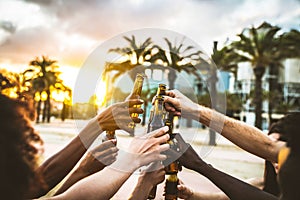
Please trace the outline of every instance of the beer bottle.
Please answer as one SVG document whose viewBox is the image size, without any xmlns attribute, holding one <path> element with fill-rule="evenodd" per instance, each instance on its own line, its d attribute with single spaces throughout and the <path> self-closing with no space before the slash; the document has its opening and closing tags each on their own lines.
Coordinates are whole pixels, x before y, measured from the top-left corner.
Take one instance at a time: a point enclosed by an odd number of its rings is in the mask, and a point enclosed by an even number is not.
<svg viewBox="0 0 300 200">
<path fill-rule="evenodd" d="M 130 95 L 131 98 L 137 98 L 138 95 L 140 98 L 141 94 L 143 85 L 144 77 L 144 75 L 139 73 L 136 76 L 136 77 L 133 88 Z M 135 127 L 135 123 L 134 122 L 130 122 L 129 126 L 130 128 L 134 128 Z M 131 117 L 138 117 L 138 113 L 133 113 L 132 112 Z M 140 105 L 134 105 L 134 107 L 139 108 L 142 106 Z"/>
<path fill-rule="evenodd" d="M 156 97 L 166 95 L 166 84 L 161 84 L 163 83 L 159 84 L 159 86 L 157 90 Z M 153 119 L 154 113 L 154 108 L 156 107 L 152 107 L 150 111 L 150 115 L 148 124 L 147 133 L 150 132 L 150 125 Z M 163 114 L 162 116 L 164 120 L 165 109 L 163 109 Z"/>
<path fill-rule="evenodd" d="M 146 132 L 151 132 L 160 128 L 164 126 L 163 113 L 164 115 L 163 97 L 160 92 L 161 90 L 160 86 L 157 91 L 157 95 L 158 94 L 155 99 L 153 110 L 153 115 L 152 119 L 148 124 L 148 131 Z M 154 186 L 150 192 L 148 199 L 154 199 L 156 195 L 156 192 L 157 186 Z"/>
<path fill-rule="evenodd" d="M 177 191 L 178 179 L 177 175 L 179 170 L 179 164 L 177 160 L 173 161 L 167 159 L 163 162 L 165 166 L 165 170 L 167 177 L 165 185 L 165 200 L 177 200 Z M 173 119 L 174 117 L 172 113 L 167 112 L 165 121 L 165 125 L 169 127 L 168 135 L 169 134 L 170 135 L 170 139 L 168 141 L 168 145 L 169 143 L 171 149 L 177 151 L 178 144 L 177 143 L 175 139 L 174 140 L 175 135 L 173 132 Z"/>
<path fill-rule="evenodd" d="M 110 140 L 116 139 L 115 132 L 115 130 L 107 130 L 105 135 L 103 136 L 102 141 L 103 142 Z"/>
<path fill-rule="evenodd" d="M 165 200 L 177 200 L 177 187 L 179 180 L 177 176 L 177 174 L 169 174 L 171 175 L 167 175 L 167 177 L 165 185 Z"/>
</svg>

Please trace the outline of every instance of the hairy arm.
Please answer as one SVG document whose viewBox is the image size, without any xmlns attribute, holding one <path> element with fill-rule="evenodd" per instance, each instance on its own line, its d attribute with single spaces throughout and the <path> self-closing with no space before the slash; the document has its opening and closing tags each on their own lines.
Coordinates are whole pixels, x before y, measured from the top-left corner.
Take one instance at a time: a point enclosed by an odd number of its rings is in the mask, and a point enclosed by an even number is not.
<svg viewBox="0 0 300 200">
<path fill-rule="evenodd" d="M 277 144 L 269 138 L 260 130 L 241 121 L 236 120 L 232 118 L 226 116 L 216 111 L 193 102 L 177 90 L 167 92 L 169 96 L 165 96 L 164 100 L 166 109 L 173 112 L 177 115 L 187 118 L 190 118 L 200 122 L 219 133 L 232 142 L 243 149 L 251 153 L 267 160 L 277 162 L 277 159 L 279 151 L 282 146 Z"/>
</svg>

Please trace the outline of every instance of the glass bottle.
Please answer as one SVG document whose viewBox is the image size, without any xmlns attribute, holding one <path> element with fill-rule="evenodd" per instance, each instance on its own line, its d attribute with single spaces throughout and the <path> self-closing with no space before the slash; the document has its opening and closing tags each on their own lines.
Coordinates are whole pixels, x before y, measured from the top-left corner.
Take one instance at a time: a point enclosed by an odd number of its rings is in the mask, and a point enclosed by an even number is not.
<svg viewBox="0 0 300 200">
<path fill-rule="evenodd" d="M 171 175 L 167 175 L 167 177 L 165 185 L 165 200 L 177 200 L 177 187 L 179 179 L 178 178 L 177 174 L 169 174 Z"/>
<path fill-rule="evenodd" d="M 166 95 L 166 84 L 164 84 L 160 83 L 158 88 L 157 91 L 156 95 L 155 100 L 156 98 L 156 97 L 160 96 L 161 97 L 165 95 Z M 153 119 L 154 113 L 154 109 L 155 107 L 153 106 L 150 111 L 149 121 L 148 124 L 147 133 L 150 132 L 150 125 Z M 164 120 L 165 111 L 164 107 L 163 109 L 162 117 Z"/>
<path fill-rule="evenodd" d="M 148 128 L 147 132 L 151 132 L 160 128 L 164 126 L 164 121 L 163 117 L 164 111 L 163 100 L 163 96 L 159 94 L 160 88 L 160 86 L 157 91 L 157 95 L 158 94 L 155 99 L 153 110 L 153 115 L 152 119 L 148 124 Z M 154 186 L 150 192 L 148 198 L 149 199 L 154 199 L 156 195 L 157 186 Z"/>
<path fill-rule="evenodd" d="M 142 90 L 144 78 L 145 76 L 142 74 L 138 73 L 136 76 L 136 77 L 133 88 L 130 95 L 130 98 L 134 98 L 134 99 L 138 97 L 139 98 L 140 98 Z M 134 122 L 130 122 L 129 125 L 130 128 L 134 128 L 135 127 L 135 123 Z M 132 112 L 131 117 L 135 118 L 138 117 L 138 113 L 133 113 Z M 140 105 L 134 105 L 133 107 L 139 108 L 142 106 Z"/>
</svg>

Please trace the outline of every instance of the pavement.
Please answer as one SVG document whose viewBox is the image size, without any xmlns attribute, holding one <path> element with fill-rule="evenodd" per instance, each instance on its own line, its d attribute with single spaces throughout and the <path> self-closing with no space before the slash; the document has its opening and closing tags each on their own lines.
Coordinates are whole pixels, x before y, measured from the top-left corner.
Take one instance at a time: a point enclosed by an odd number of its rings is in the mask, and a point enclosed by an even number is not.
<svg viewBox="0 0 300 200">
<path fill-rule="evenodd" d="M 184 139 L 191 144 L 204 161 L 211 164 L 216 168 L 222 171 L 242 180 L 246 180 L 250 178 L 259 177 L 263 177 L 264 160 L 246 152 L 233 144 L 225 138 L 218 134 L 216 139 L 217 145 L 215 146 L 207 146 L 209 138 L 208 129 L 196 128 L 181 128 L 176 130 L 176 131 L 180 132 Z M 45 151 L 44 154 L 44 159 L 48 158 L 64 147 L 72 138 L 76 136 L 81 128 L 88 122 L 85 120 L 66 120 L 64 123 L 59 120 L 53 120 L 53 122 L 49 124 L 34 124 L 35 129 L 39 132 L 44 142 Z M 185 185 L 195 190 L 206 193 L 221 191 L 216 186 L 203 176 L 190 170 L 184 168 L 178 175 Z M 112 199 L 117 200 L 123 200 L 128 198 L 138 178 L 138 174 L 134 173 L 124 184 Z M 117 131 L 118 147 L 121 149 L 128 144 L 129 135 L 121 131 Z M 163 199 L 163 192 L 164 182 L 158 186 L 156 199 Z M 136 129 L 136 133 L 145 133 L 145 127 L 138 126 Z"/>
</svg>

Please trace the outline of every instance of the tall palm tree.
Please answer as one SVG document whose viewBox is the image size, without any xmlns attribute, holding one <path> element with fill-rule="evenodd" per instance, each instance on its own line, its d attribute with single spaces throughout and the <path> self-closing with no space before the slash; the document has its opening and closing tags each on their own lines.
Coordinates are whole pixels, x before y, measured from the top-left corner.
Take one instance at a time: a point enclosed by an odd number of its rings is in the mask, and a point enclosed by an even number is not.
<svg viewBox="0 0 300 200">
<path fill-rule="evenodd" d="M 125 58 L 124 61 L 120 62 L 110 62 L 106 63 L 105 69 L 104 71 L 104 75 L 112 71 L 117 72 L 111 76 L 113 76 L 112 81 L 113 82 L 121 75 L 129 71 L 129 75 L 133 82 L 135 80 L 136 74 L 140 72 L 144 72 L 144 68 L 139 66 L 142 66 L 146 60 L 146 56 L 151 54 L 149 53 L 151 53 L 152 42 L 150 37 L 146 39 L 143 43 L 139 44 L 137 44 L 136 40 L 134 35 L 133 34 L 131 38 L 124 36 L 124 39 L 129 43 L 129 47 L 117 48 L 109 49 L 109 53 L 113 52 L 119 54 Z"/>
<path fill-rule="evenodd" d="M 228 71 L 234 73 L 236 76 L 237 67 L 236 60 L 234 59 L 236 56 L 233 50 L 226 46 L 219 50 L 218 47 L 218 42 L 214 41 L 213 49 L 213 53 L 211 54 L 211 58 L 214 63 L 215 63 L 217 67 L 216 67 L 212 64 L 206 69 L 204 70 L 207 70 L 209 75 L 208 82 L 208 86 L 210 87 L 211 105 L 216 109 L 218 109 L 217 100 L 218 102 L 218 96 L 216 87 L 217 81 L 218 83 L 217 70 L 219 70 Z M 216 132 L 211 129 L 209 130 L 210 136 L 209 141 L 209 145 L 216 145 Z"/>
<path fill-rule="evenodd" d="M 273 58 L 272 51 L 275 48 L 277 48 L 276 35 L 280 28 L 276 26 L 273 26 L 265 22 L 256 28 L 255 27 L 249 28 L 245 28 L 238 36 L 240 40 L 232 43 L 232 47 L 238 55 L 239 61 L 249 61 L 252 65 L 255 77 L 255 91 L 254 95 L 255 113 L 256 118 L 255 121 L 255 125 L 258 129 L 262 127 L 262 78 L 264 74 L 266 69 L 271 63 Z"/>
<path fill-rule="evenodd" d="M 269 116 L 269 120 L 271 124 L 273 121 L 272 115 L 274 107 L 276 107 L 276 105 L 284 105 L 280 101 L 280 93 L 283 93 L 280 91 L 280 87 L 278 83 L 279 67 L 283 67 L 282 63 L 285 59 L 292 58 L 299 58 L 300 56 L 300 32 L 297 30 L 293 29 L 280 35 L 280 37 L 276 39 L 277 44 L 277 48 L 274 48 L 272 52 L 273 58 L 273 59 L 269 66 L 269 76 L 270 74 L 269 83 L 269 105 L 268 103 L 269 109 L 268 108 Z"/>
<path fill-rule="evenodd" d="M 51 87 L 55 87 L 55 84 L 60 82 L 62 81 L 58 79 L 58 75 L 61 73 L 57 71 L 58 66 L 56 64 L 57 61 L 49 59 L 48 57 L 44 56 L 40 57 L 36 57 L 35 60 L 30 61 L 29 65 L 31 66 L 30 70 L 34 70 L 35 74 L 32 83 L 33 87 L 35 91 L 40 93 L 40 94 L 44 91 L 45 91 L 47 95 L 46 99 L 44 103 L 42 122 L 46 122 L 44 121 L 50 122 L 51 112 L 50 91 Z M 37 108 L 37 113 L 38 115 L 37 120 L 37 124 L 39 121 L 39 117 L 41 102 L 41 97 L 40 99 Z"/>
</svg>

